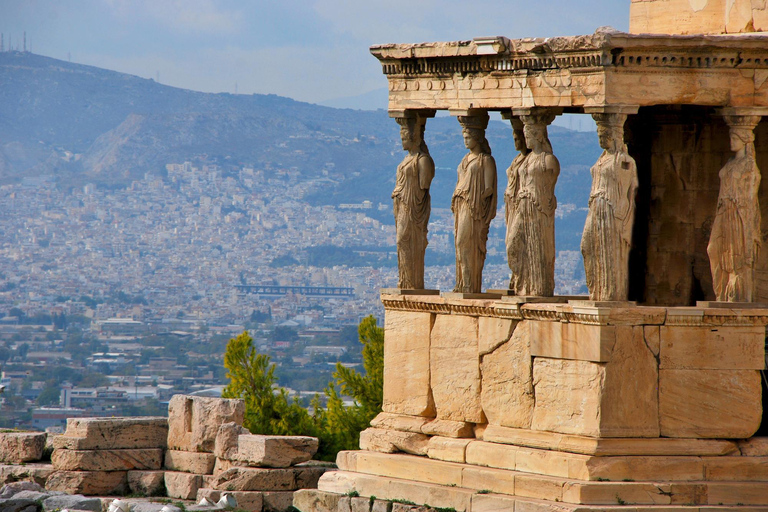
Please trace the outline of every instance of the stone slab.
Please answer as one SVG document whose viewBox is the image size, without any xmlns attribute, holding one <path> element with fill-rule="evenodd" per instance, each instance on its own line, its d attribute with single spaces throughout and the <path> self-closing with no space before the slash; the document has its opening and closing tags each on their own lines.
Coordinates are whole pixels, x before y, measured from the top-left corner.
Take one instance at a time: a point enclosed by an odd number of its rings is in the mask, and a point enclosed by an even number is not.
<svg viewBox="0 0 768 512">
<path fill-rule="evenodd" d="M 751 437 L 758 429 L 762 420 L 761 386 L 760 372 L 752 370 L 659 370 L 660 425 L 662 437 L 744 439 Z"/>
<path fill-rule="evenodd" d="M 427 454 L 429 458 L 445 461 L 462 463 L 466 462 L 466 448 L 472 439 L 460 439 L 435 436 L 428 439 Z"/>
<path fill-rule="evenodd" d="M 70 494 L 81 494 L 89 496 L 108 495 L 123 495 L 127 490 L 127 471 L 121 471 L 105 472 L 103 471 L 55 471 L 49 475 L 45 485 L 47 490 L 60 491 Z"/>
<path fill-rule="evenodd" d="M 427 435 L 460 438 L 474 438 L 474 424 L 468 422 L 439 419 L 435 419 L 425 423 L 422 427 L 422 432 Z"/>
<path fill-rule="evenodd" d="M 164 479 L 165 471 L 160 470 L 154 471 L 133 470 L 127 472 L 127 483 L 130 493 L 146 496 L 160 496 L 165 494 L 165 486 Z"/>
<path fill-rule="evenodd" d="M 0 432 L 0 462 L 11 463 L 22 463 L 38 461 L 42 458 L 47 436 L 45 432 Z"/>
<path fill-rule="evenodd" d="M 122 418 L 68 418 L 65 435 L 54 437 L 53 444 L 55 449 L 89 450 L 105 448 L 118 449 L 165 448 L 168 434 L 168 419 L 161 417 L 124 417 Z"/>
<path fill-rule="evenodd" d="M 373 428 L 369 428 L 360 433 L 360 449 L 388 453 L 403 452 L 418 455 L 426 455 L 429 438 L 426 434 L 379 429 Z"/>
<path fill-rule="evenodd" d="M 434 417 L 435 407 L 430 382 L 430 336 L 434 315 L 427 312 L 411 312 L 387 310 L 385 314 L 384 373 L 383 412 L 417 416 Z"/>
<path fill-rule="evenodd" d="M 659 364 L 661 369 L 745 369 L 762 370 L 765 366 L 765 328 L 761 326 L 708 328 L 702 327 L 662 326 L 660 330 L 661 343 Z"/>
<path fill-rule="evenodd" d="M 371 421 L 370 425 L 375 428 L 390 430 L 397 430 L 407 432 L 422 433 L 422 429 L 425 424 L 430 421 L 430 418 L 389 413 L 385 412 L 381 412 Z"/>
<path fill-rule="evenodd" d="M 310 460 L 317 451 L 318 447 L 318 438 L 303 436 L 291 436 L 257 435 L 248 434 L 237 436 L 237 450 L 229 450 L 217 456 L 242 463 L 248 466 L 281 468 L 288 467 Z"/>
<path fill-rule="evenodd" d="M 117 471 L 140 470 L 153 470 L 160 469 L 162 465 L 162 449 L 114 449 L 92 450 L 77 450 L 55 449 L 52 455 L 52 464 L 54 469 L 70 471 Z"/>
<path fill-rule="evenodd" d="M 298 466 L 290 468 L 254 468 L 234 467 L 218 475 L 211 478 L 211 487 L 218 490 L 237 491 L 291 491 L 304 488 L 316 488 L 318 479 L 328 468 L 313 466 Z"/>
<path fill-rule="evenodd" d="M 223 424 L 233 422 L 242 426 L 245 410 L 244 401 L 239 399 L 226 399 L 202 397 L 183 395 L 174 395 L 169 402 L 168 435 L 168 448 L 176 450 L 213 453 L 215 446 L 215 441 L 219 427 Z"/>
<path fill-rule="evenodd" d="M 437 411 L 437 418 L 442 419 L 474 423 L 486 423 L 482 409 L 480 395 L 480 369 L 478 351 L 478 319 L 474 317 L 455 315 L 437 315 L 431 332 L 430 359 L 431 385 Z"/>
<path fill-rule="evenodd" d="M 216 460 L 216 456 L 211 453 L 191 452 L 176 450 L 167 450 L 165 454 L 164 467 L 170 470 L 205 475 L 212 474 Z"/>
<path fill-rule="evenodd" d="M 164 477 L 166 491 L 168 497 L 186 500 L 191 500 L 195 498 L 199 489 L 202 487 L 202 475 L 198 475 L 182 472 L 166 471 Z"/>
<path fill-rule="evenodd" d="M 42 503 L 42 507 L 44 511 L 53 511 L 66 509 L 69 510 L 78 510 L 94 512 L 101 512 L 102 508 L 101 500 L 97 498 L 87 498 L 81 495 L 61 495 L 59 496 L 51 496 L 45 499 Z"/>
</svg>

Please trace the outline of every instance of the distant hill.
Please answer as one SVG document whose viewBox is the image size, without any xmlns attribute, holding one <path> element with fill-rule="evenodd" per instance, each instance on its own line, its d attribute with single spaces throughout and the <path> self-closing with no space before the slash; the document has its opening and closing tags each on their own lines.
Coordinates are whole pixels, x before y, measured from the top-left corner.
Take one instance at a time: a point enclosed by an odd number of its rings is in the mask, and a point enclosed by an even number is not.
<svg viewBox="0 0 768 512">
<path fill-rule="evenodd" d="M 273 95 L 210 94 L 175 88 L 148 79 L 23 52 L 0 52 L 0 184 L 35 176 L 55 176 L 60 186 L 78 186 L 91 181 L 105 187 L 124 187 L 148 172 L 164 175 L 165 163 L 195 159 L 224 166 L 250 165 L 267 171 L 293 168 L 308 179 L 321 176 L 324 172 L 337 183 L 304 199 L 316 204 L 334 204 L 366 200 L 388 203 L 394 183 L 394 170 L 403 156 L 397 124 L 382 110 L 371 111 L 329 108 Z M 595 133 L 575 132 L 553 125 L 549 134 L 563 169 L 557 191 L 559 202 L 586 206 L 590 186 L 589 169 L 600 153 Z M 456 168 L 465 151 L 458 122 L 450 117 L 438 117 L 427 122 L 426 138 L 437 167 L 432 203 L 437 207 L 448 207 L 455 182 Z M 487 133 L 500 171 L 499 189 L 507 185 L 503 172 L 515 156 L 510 125 L 492 120 Z M 583 215 L 573 221 L 579 234 L 583 222 Z"/>
</svg>

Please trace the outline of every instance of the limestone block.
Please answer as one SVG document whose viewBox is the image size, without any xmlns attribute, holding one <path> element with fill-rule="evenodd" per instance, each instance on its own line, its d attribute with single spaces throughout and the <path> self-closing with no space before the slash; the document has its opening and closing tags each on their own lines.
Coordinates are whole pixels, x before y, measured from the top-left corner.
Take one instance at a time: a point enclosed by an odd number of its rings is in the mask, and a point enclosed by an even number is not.
<svg viewBox="0 0 768 512">
<path fill-rule="evenodd" d="M 426 423 L 422 428 L 422 432 L 427 435 L 457 438 L 474 438 L 474 424 L 465 422 L 448 420 L 436 419 Z"/>
<path fill-rule="evenodd" d="M 482 490 L 514 495 L 516 474 L 514 472 L 505 470 L 467 466 L 462 470 L 462 482 L 461 487 L 478 490 Z"/>
<path fill-rule="evenodd" d="M 480 397 L 480 375 L 478 351 L 478 318 L 455 315 L 437 315 L 431 334 L 430 359 L 431 383 L 437 411 L 437 418 L 475 423 L 486 423 L 482 409 Z"/>
<path fill-rule="evenodd" d="M 422 428 L 430 419 L 423 417 L 402 415 L 383 412 L 377 415 L 371 422 L 371 427 L 389 430 L 397 430 L 407 432 L 422 433 Z"/>
<path fill-rule="evenodd" d="M 38 512 L 39 506 L 34 499 L 19 499 L 11 498 L 0 502 L 0 512 Z"/>
<path fill-rule="evenodd" d="M 530 428 L 534 404 L 532 376 L 532 358 L 530 352 L 530 326 L 533 321 L 523 321 L 517 325 L 509 341 L 505 342 L 481 358 L 481 400 L 483 411 L 490 424 L 512 427 Z"/>
<path fill-rule="evenodd" d="M 351 512 L 351 497 L 349 496 L 345 496 L 340 500 L 338 505 L 337 508 L 337 512 Z"/>
<path fill-rule="evenodd" d="M 146 496 L 159 496 L 165 494 L 164 471 L 150 471 L 135 470 L 127 472 L 127 483 L 130 493 L 134 494 L 138 494 Z"/>
<path fill-rule="evenodd" d="M 370 503 L 370 499 L 367 497 L 352 497 L 350 503 L 350 508 L 351 512 L 370 512 L 371 507 Z"/>
<path fill-rule="evenodd" d="M 219 490 L 242 491 L 290 491 L 305 488 L 316 488 L 318 480 L 327 469 L 323 467 L 298 466 L 291 468 L 254 468 L 234 467 L 214 477 L 211 482 L 212 487 Z"/>
<path fill-rule="evenodd" d="M 287 467 L 310 460 L 318 448 L 318 438 L 303 436 L 274 436 L 246 434 L 248 435 L 238 435 L 236 449 L 223 450 L 219 457 L 236 461 L 242 465 L 260 467 Z"/>
<path fill-rule="evenodd" d="M 517 320 L 490 317 L 478 317 L 478 352 L 480 356 L 492 352 L 498 347 L 509 340 L 518 324 Z"/>
<path fill-rule="evenodd" d="M 72 471 L 110 471 L 149 470 L 160 469 L 162 465 L 162 449 L 133 449 L 77 450 L 55 449 L 52 455 L 52 464 L 54 469 Z"/>
<path fill-rule="evenodd" d="M 564 481 L 561 479 L 549 478 L 545 476 L 518 473 L 515 478 L 515 496 L 527 497 L 558 502 L 562 501 Z"/>
<path fill-rule="evenodd" d="M 766 30 L 766 3 L 752 0 L 633 0 L 630 7 L 630 33 L 680 34 L 717 34 L 750 32 Z"/>
<path fill-rule="evenodd" d="M 0 485 L 3 485 L 22 480 L 28 480 L 36 483 L 40 485 L 45 485 L 46 481 L 50 474 L 55 471 L 50 464 L 34 464 L 18 465 L 19 464 L 6 465 L 0 464 Z"/>
<path fill-rule="evenodd" d="M 751 437 L 761 425 L 762 413 L 760 372 L 752 370 L 660 370 L 659 383 L 660 419 L 661 435 L 665 437 L 743 439 Z"/>
<path fill-rule="evenodd" d="M 434 436 L 429 439 L 427 446 L 427 454 L 429 458 L 446 461 L 463 463 L 466 462 L 466 448 L 472 439 L 459 439 Z"/>
<path fill-rule="evenodd" d="M 640 505 L 668 505 L 682 503 L 696 503 L 688 488 L 684 489 L 678 488 L 674 490 L 671 483 L 604 482 L 592 483 L 566 482 L 563 489 L 563 501 L 571 503 L 581 503 L 611 505 L 616 504 L 618 500 L 628 503 Z"/>
<path fill-rule="evenodd" d="M 745 369 L 762 370 L 765 365 L 765 330 L 763 326 L 751 327 L 720 327 L 714 328 L 696 327 L 661 326 L 660 369 Z"/>
<path fill-rule="evenodd" d="M 45 488 L 34 482 L 28 481 L 19 481 L 7 484 L 0 488 L 0 499 L 8 499 L 19 493 L 24 491 L 45 492 Z"/>
<path fill-rule="evenodd" d="M 180 472 L 166 471 L 164 477 L 167 497 L 187 500 L 191 500 L 195 498 L 199 489 L 202 487 L 202 476 L 190 473 Z"/>
<path fill-rule="evenodd" d="M 216 458 L 212 475 L 217 475 L 235 466 L 235 464 L 231 461 L 219 458 Z"/>
<path fill-rule="evenodd" d="M 516 466 L 517 447 L 496 444 L 479 441 L 472 441 L 467 445 L 466 452 L 466 463 L 479 466 L 483 466 L 514 470 Z"/>
<path fill-rule="evenodd" d="M 55 471 L 49 475 L 45 485 L 47 490 L 60 491 L 70 494 L 97 495 L 121 495 L 125 493 L 127 489 L 127 471 L 114 471 L 110 472 L 98 471 Z"/>
<path fill-rule="evenodd" d="M 515 499 L 511 497 L 491 494 L 477 494 L 472 497 L 471 508 L 472 512 L 515 512 Z"/>
<path fill-rule="evenodd" d="M 742 456 L 768 456 L 768 438 L 764 437 L 754 437 L 752 438 L 738 441 L 738 449 Z"/>
<path fill-rule="evenodd" d="M 383 500 L 374 500 L 371 508 L 371 512 L 392 512 L 392 508 L 393 506 L 392 502 Z"/>
<path fill-rule="evenodd" d="M 57 449 L 83 450 L 106 449 L 125 449 L 158 448 L 165 449 L 168 432 L 168 419 L 161 417 L 127 417 L 123 418 L 68 418 L 65 435 L 54 437 L 53 446 Z"/>
<path fill-rule="evenodd" d="M 214 454 L 221 459 L 233 460 L 232 457 L 237 453 L 238 445 L 238 436 L 251 433 L 247 429 L 234 422 L 221 424 L 217 433 L 214 446 Z"/>
<path fill-rule="evenodd" d="M 261 493 L 263 496 L 263 506 L 262 510 L 265 512 L 286 512 L 291 508 L 293 500 L 294 492 L 288 491 L 266 491 Z"/>
<path fill-rule="evenodd" d="M 409 312 L 386 310 L 385 317 L 384 371 L 383 409 L 385 412 L 418 416 L 435 417 L 435 406 L 430 385 L 430 334 L 434 315 L 426 312 Z"/>
<path fill-rule="evenodd" d="M 768 457 L 704 457 L 703 459 L 706 480 L 721 481 L 757 481 L 768 482 Z"/>
<path fill-rule="evenodd" d="M 768 501 L 768 484 L 764 483 L 753 483 L 749 484 L 735 483 L 710 483 L 707 487 L 707 498 L 709 504 L 738 505 L 765 505 Z M 764 510 L 766 507 L 755 507 L 750 510 Z M 743 507 L 747 510 L 751 508 Z"/>
<path fill-rule="evenodd" d="M 173 471 L 177 471 L 204 475 L 213 474 L 214 467 L 216 460 L 216 456 L 211 453 L 192 452 L 176 450 L 166 450 L 165 457 L 164 467 Z"/>
<path fill-rule="evenodd" d="M 303 489 L 296 491 L 293 495 L 293 506 L 298 510 L 303 512 L 307 511 L 316 512 L 337 512 L 339 501 L 343 496 L 340 494 L 319 491 L 314 489 Z"/>
<path fill-rule="evenodd" d="M 701 458 L 697 457 L 589 457 L 586 461 L 586 468 L 588 475 L 585 479 L 593 481 L 600 480 L 620 481 L 625 480 L 650 481 L 697 481 L 704 480 L 704 464 Z"/>
<path fill-rule="evenodd" d="M 592 436 L 600 436 L 600 398 L 605 380 L 605 365 L 586 361 L 551 359 L 536 357 L 533 363 L 533 377 L 536 401 L 532 421 L 531 429 Z"/>
<path fill-rule="evenodd" d="M 0 432 L 0 462 L 17 463 L 37 461 L 41 459 L 44 451 L 47 436 L 46 433 L 34 432 Z"/>
<path fill-rule="evenodd" d="M 355 464 L 356 472 L 372 475 L 418 481 L 426 483 L 453 486 L 461 486 L 462 465 L 407 455 L 395 455 L 372 452 L 355 452 Z"/>
<path fill-rule="evenodd" d="M 615 342 L 615 326 L 542 321 L 530 320 L 530 352 L 534 356 L 562 359 L 570 359 L 603 362 L 608 361 L 612 349 Z"/>
<path fill-rule="evenodd" d="M 102 508 L 100 499 L 96 498 L 86 498 L 81 495 L 61 495 L 57 496 L 51 496 L 45 499 L 42 503 L 42 507 L 44 511 L 53 511 L 66 509 L 73 510 L 97 512 L 101 512 Z"/>
<path fill-rule="evenodd" d="M 369 428 L 360 433 L 360 449 L 388 453 L 394 453 L 399 451 L 416 455 L 427 455 L 428 435 L 409 432 L 393 431 L 373 428 Z"/>
<path fill-rule="evenodd" d="M 266 511 L 286 511 L 292 504 L 292 493 L 280 493 L 281 495 L 289 494 L 287 501 L 283 495 L 281 500 L 273 498 L 271 503 L 283 505 L 281 508 L 267 507 L 266 506 L 264 493 L 259 491 L 223 491 L 206 488 L 199 488 L 195 499 L 196 503 L 205 498 L 216 504 L 221 497 L 223 493 L 227 493 L 235 498 L 237 502 L 237 509 L 253 512 Z"/>
<path fill-rule="evenodd" d="M 213 452 L 219 427 L 223 424 L 232 422 L 242 425 L 244 415 L 244 401 L 239 399 L 225 399 L 180 395 L 174 395 L 169 402 L 168 435 L 168 449 L 202 452 Z"/>
</svg>

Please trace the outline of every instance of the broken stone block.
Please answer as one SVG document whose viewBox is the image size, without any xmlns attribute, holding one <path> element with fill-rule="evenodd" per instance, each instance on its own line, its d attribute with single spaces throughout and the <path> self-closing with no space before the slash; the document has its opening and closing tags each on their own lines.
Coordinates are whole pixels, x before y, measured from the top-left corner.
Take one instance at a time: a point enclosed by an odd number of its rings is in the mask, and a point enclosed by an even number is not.
<svg viewBox="0 0 768 512">
<path fill-rule="evenodd" d="M 43 510 L 47 512 L 66 509 L 71 510 L 98 512 L 102 511 L 101 499 L 97 498 L 87 498 L 81 495 L 60 495 L 49 497 L 42 502 Z"/>
<path fill-rule="evenodd" d="M 296 509 L 301 511 L 324 512 L 337 512 L 339 501 L 343 498 L 343 494 L 319 491 L 315 489 L 302 489 L 294 492 L 293 505 Z"/>
<path fill-rule="evenodd" d="M 232 422 L 242 426 L 245 408 L 243 399 L 225 399 L 180 395 L 174 395 L 169 402 L 168 435 L 168 449 L 196 452 L 214 452 L 215 441 L 220 425 Z"/>
<path fill-rule="evenodd" d="M 146 496 L 160 496 L 165 494 L 164 471 L 148 471 L 135 470 L 127 472 L 127 481 L 130 493 L 134 494 L 138 494 Z"/>
<path fill-rule="evenodd" d="M 434 417 L 435 407 L 430 386 L 430 333 L 434 315 L 427 312 L 410 312 L 387 310 L 385 318 L 384 372 L 383 411 L 390 413 Z"/>
<path fill-rule="evenodd" d="M 430 338 L 430 361 L 431 383 L 438 419 L 476 423 L 486 423 L 481 406 L 480 391 L 480 369 L 478 353 L 478 319 L 474 317 L 455 315 L 436 315 Z"/>
<path fill-rule="evenodd" d="M 422 433 L 432 436 L 438 436 L 456 438 L 472 438 L 475 436 L 474 431 L 474 425 L 468 422 L 437 419 L 427 422 L 422 428 Z"/>
<path fill-rule="evenodd" d="M 404 415 L 381 412 L 370 423 L 371 427 L 389 430 L 397 430 L 407 432 L 422 433 L 422 427 L 431 420 L 425 417 Z"/>
<path fill-rule="evenodd" d="M 202 476 L 189 473 L 180 472 L 166 471 L 164 477 L 165 486 L 168 497 L 187 500 L 190 500 L 195 498 L 199 489 L 202 487 Z"/>
<path fill-rule="evenodd" d="M 428 439 L 427 454 L 429 458 L 438 460 L 462 463 L 466 463 L 466 447 L 473 440 L 469 439 L 458 439 L 435 436 Z"/>
<path fill-rule="evenodd" d="M 212 474 L 216 459 L 215 455 L 211 453 L 205 453 L 174 450 L 167 450 L 165 456 L 164 467 L 171 470 L 204 475 Z"/>
<path fill-rule="evenodd" d="M 107 448 L 112 449 L 129 449 L 158 448 L 165 449 L 168 432 L 168 419 L 160 417 L 126 417 L 124 418 L 68 418 L 66 434 L 54 438 L 53 445 L 55 449 L 88 450 Z"/>
<path fill-rule="evenodd" d="M 211 482 L 212 487 L 217 490 L 234 491 L 291 491 L 304 488 L 316 488 L 318 480 L 327 468 L 319 467 L 296 466 L 292 468 L 256 468 L 234 467 L 214 477 Z"/>
<path fill-rule="evenodd" d="M 45 485 L 48 476 L 55 471 L 50 464 L 33 463 L 22 465 L 12 464 L 14 465 L 0 465 L 0 485 L 8 484 L 22 480 L 28 480 L 36 483 L 40 485 Z"/>
<path fill-rule="evenodd" d="M 317 438 L 302 436 L 275 436 L 243 434 L 237 436 L 236 444 L 232 445 L 231 428 L 220 429 L 215 452 L 217 457 L 239 462 L 241 465 L 259 467 L 287 467 L 310 460 L 317 450 L 318 446 Z"/>
<path fill-rule="evenodd" d="M 751 437 L 758 429 L 762 420 L 762 413 L 760 372 L 753 370 L 660 370 L 659 375 L 660 417 L 661 435 L 665 437 L 700 438 L 743 439 Z"/>
<path fill-rule="evenodd" d="M 481 393 L 482 408 L 490 424 L 511 427 L 530 428 L 534 404 L 532 374 L 532 359 L 530 353 L 530 321 L 523 321 L 517 325 L 509 340 L 499 345 L 492 351 L 482 356 L 481 369 L 482 378 Z"/>
<path fill-rule="evenodd" d="M 41 459 L 44 451 L 47 436 L 46 433 L 34 432 L 0 432 L 0 462 L 15 463 L 19 463 L 37 461 Z"/>
<path fill-rule="evenodd" d="M 52 455 L 52 464 L 55 470 L 80 471 L 123 471 L 140 469 L 145 470 L 160 469 L 162 465 L 162 449 L 125 449 L 79 450 L 55 449 Z"/>
<path fill-rule="evenodd" d="M 114 471 L 110 472 L 100 471 L 54 471 L 48 478 L 45 485 L 46 489 L 56 491 L 61 491 L 70 494 L 81 494 L 89 496 L 108 495 L 120 495 L 125 494 L 127 487 L 127 471 Z"/>
<path fill-rule="evenodd" d="M 418 455 L 426 455 L 429 438 L 428 435 L 409 432 L 393 431 L 373 428 L 369 428 L 360 433 L 360 449 L 388 453 L 403 452 Z"/>
<path fill-rule="evenodd" d="M 23 491 L 29 491 L 42 492 L 46 489 L 40 485 L 31 481 L 18 481 L 16 482 L 9 483 L 0 488 L 0 499 L 7 499 Z"/>
<path fill-rule="evenodd" d="M 19 499 L 11 498 L 0 503 L 0 512 L 38 512 L 39 507 L 35 500 L 27 499 Z"/>
<path fill-rule="evenodd" d="M 221 459 L 233 460 L 232 457 L 237 453 L 238 443 L 238 436 L 250 434 L 248 430 L 237 423 L 229 422 L 221 425 L 217 433 L 214 446 L 214 454 Z"/>
<path fill-rule="evenodd" d="M 284 492 L 282 491 L 267 491 L 263 492 L 263 512 L 284 512 L 290 510 L 293 502 L 293 497 L 294 493 L 289 491 Z"/>
<path fill-rule="evenodd" d="M 259 491 L 224 491 L 207 488 L 200 488 L 194 501 L 199 502 L 205 498 L 214 503 L 218 502 L 223 494 L 227 493 L 235 498 L 237 502 L 237 508 L 242 510 L 253 511 L 259 511 L 266 510 L 264 506 L 264 493 Z M 288 507 L 292 503 L 288 501 Z"/>
</svg>

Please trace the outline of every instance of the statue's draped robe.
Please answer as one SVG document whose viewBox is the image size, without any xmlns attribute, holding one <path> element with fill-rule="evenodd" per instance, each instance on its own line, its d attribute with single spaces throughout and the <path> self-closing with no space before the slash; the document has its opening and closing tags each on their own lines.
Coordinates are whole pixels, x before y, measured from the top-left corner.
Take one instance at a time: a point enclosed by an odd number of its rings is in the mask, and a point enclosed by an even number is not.
<svg viewBox="0 0 768 512">
<path fill-rule="evenodd" d="M 431 208 L 430 201 L 429 186 L 433 176 L 421 176 L 419 165 L 420 159 L 431 158 L 425 154 L 419 152 L 416 156 L 408 155 L 397 168 L 395 188 L 392 195 L 396 229 L 396 239 L 399 275 L 398 287 L 402 289 L 424 289 L 424 258 L 427 245 L 428 224 Z"/>
<path fill-rule="evenodd" d="M 559 172 L 547 170 L 546 159 L 551 153 L 542 152 L 537 154 L 531 151 L 518 167 L 515 199 L 511 219 L 508 223 L 507 248 L 511 273 L 510 289 L 517 295 L 552 296 L 554 292 L 554 266 L 555 260 L 554 215 L 557 203 L 554 193 L 554 189 Z"/>
<path fill-rule="evenodd" d="M 719 174 L 721 183 L 716 213 L 707 250 L 709 256 L 715 294 L 718 301 L 741 302 L 749 302 L 753 301 L 754 283 L 754 264 L 757 259 L 761 243 L 760 232 L 761 217 L 758 200 L 758 194 L 761 178 L 760 172 L 753 156 L 749 153 L 742 157 L 735 157 L 728 161 Z"/>
<path fill-rule="evenodd" d="M 496 213 L 496 177 L 494 172 L 492 193 L 483 199 L 483 193 L 486 188 L 485 181 L 485 170 L 488 165 L 496 166 L 491 155 L 482 153 L 478 155 L 469 153 L 463 159 L 458 168 L 458 182 L 452 198 L 452 210 L 454 214 L 455 226 L 456 276 L 456 286 L 454 291 L 466 293 L 480 293 L 482 288 L 482 274 L 486 253 L 486 246 L 490 224 Z"/>
<path fill-rule="evenodd" d="M 581 249 L 584 261 L 587 284 L 591 300 L 608 301 L 622 301 L 628 299 L 629 272 L 628 266 L 635 212 L 635 197 L 638 185 L 636 163 L 624 150 L 611 153 L 604 151 L 596 163 L 591 169 L 592 185 L 589 202 L 589 208 L 581 243 Z"/>
</svg>

